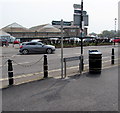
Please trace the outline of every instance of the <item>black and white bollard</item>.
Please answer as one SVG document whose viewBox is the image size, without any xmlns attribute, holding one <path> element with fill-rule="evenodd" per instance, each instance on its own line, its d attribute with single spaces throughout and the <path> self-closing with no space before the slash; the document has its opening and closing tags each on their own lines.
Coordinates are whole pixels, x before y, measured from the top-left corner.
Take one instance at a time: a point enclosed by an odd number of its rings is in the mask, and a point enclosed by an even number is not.
<svg viewBox="0 0 120 113">
<path fill-rule="evenodd" d="M 13 85 L 14 83 L 13 77 L 13 73 L 12 60 L 9 59 L 8 62 L 8 73 L 9 85 Z"/>
<path fill-rule="evenodd" d="M 47 63 L 48 65 L 47 60 L 47 55 L 44 55 L 44 78 L 48 78 L 48 66 Z"/>
<path fill-rule="evenodd" d="M 114 64 L 114 48 L 112 48 L 112 53 L 111 60 L 111 64 Z"/>
</svg>

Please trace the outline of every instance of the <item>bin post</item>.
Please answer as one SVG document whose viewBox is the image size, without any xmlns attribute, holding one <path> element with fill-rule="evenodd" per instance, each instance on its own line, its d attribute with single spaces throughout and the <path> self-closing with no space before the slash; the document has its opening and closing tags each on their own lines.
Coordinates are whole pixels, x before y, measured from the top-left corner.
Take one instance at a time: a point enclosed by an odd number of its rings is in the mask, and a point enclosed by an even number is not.
<svg viewBox="0 0 120 113">
<path fill-rule="evenodd" d="M 44 78 L 48 78 L 48 66 L 47 63 L 48 65 L 47 60 L 47 55 L 44 55 Z"/>
<path fill-rule="evenodd" d="M 111 64 L 114 64 L 114 48 L 112 48 L 112 53 L 111 60 Z"/>
<path fill-rule="evenodd" d="M 81 56 L 81 66 L 82 72 L 84 69 L 84 58 L 82 54 Z"/>
<path fill-rule="evenodd" d="M 66 61 L 64 59 L 64 71 L 65 77 L 63 78 L 66 78 Z"/>
<path fill-rule="evenodd" d="M 81 75 L 83 70 L 84 65 L 83 60 L 83 56 L 81 54 L 80 58 L 79 69 Z"/>
<path fill-rule="evenodd" d="M 12 60 L 9 59 L 8 62 L 8 73 L 9 85 L 13 85 L 14 84 L 13 75 L 13 71 Z"/>
</svg>

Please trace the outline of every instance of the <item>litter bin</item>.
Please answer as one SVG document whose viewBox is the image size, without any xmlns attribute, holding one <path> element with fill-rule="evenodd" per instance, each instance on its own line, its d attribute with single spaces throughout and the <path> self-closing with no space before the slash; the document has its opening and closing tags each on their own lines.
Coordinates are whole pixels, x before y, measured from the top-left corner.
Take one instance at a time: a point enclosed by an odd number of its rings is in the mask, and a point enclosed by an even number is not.
<svg viewBox="0 0 120 113">
<path fill-rule="evenodd" d="M 93 51 L 89 50 L 89 72 L 92 73 L 101 73 L 102 63 L 102 53 L 97 51 L 98 50 L 95 51 L 94 49 Z"/>
</svg>

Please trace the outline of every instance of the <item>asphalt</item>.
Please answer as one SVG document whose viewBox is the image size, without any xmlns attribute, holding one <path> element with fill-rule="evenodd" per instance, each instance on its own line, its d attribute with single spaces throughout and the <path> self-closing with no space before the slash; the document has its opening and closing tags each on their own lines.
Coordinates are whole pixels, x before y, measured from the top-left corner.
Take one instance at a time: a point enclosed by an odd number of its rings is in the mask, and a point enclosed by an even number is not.
<svg viewBox="0 0 120 113">
<path fill-rule="evenodd" d="M 40 80 L 11 87 L 2 89 L 2 110 L 5 111 L 118 111 L 118 68 L 117 66 L 106 69 L 103 69 L 101 73 L 102 74 L 91 74 L 87 72 L 81 75 L 76 75 L 68 77 L 65 79 L 55 78 L 51 78 L 53 77 L 44 80 Z"/>
</svg>

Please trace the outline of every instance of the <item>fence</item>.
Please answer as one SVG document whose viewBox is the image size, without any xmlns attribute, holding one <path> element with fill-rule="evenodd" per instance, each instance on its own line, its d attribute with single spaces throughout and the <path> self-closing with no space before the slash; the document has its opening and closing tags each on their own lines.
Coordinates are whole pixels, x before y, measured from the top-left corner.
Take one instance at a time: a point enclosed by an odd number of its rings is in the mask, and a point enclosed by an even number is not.
<svg viewBox="0 0 120 113">
<path fill-rule="evenodd" d="M 43 64 L 41 66 L 43 67 L 43 71 L 44 75 L 43 78 L 48 78 L 48 65 L 47 61 L 48 63 L 47 59 L 47 55 L 43 55 L 40 59 L 35 62 L 29 62 L 31 63 L 24 65 L 26 64 L 18 63 L 14 60 L 8 59 L 6 59 L 6 61 L 0 68 L 2 71 L 2 68 L 6 67 L 8 68 L 4 70 L 8 72 L 8 74 L 7 72 L 8 77 L 4 77 L 4 74 L 2 77 L 0 81 L 4 81 L 7 80 L 8 82 L 8 86 L 14 85 L 15 78 L 16 79 L 26 77 L 31 76 L 32 76 L 32 74 L 30 75 L 30 74 L 27 76 L 27 74 L 24 74 L 20 76 L 15 75 L 14 72 L 18 70 L 13 69 L 15 68 L 13 67 L 16 66 L 16 65 L 21 67 L 25 69 L 23 71 L 27 69 L 25 68 L 31 68 L 35 65 L 39 63 Z M 35 74 L 36 73 L 33 74 L 34 76 Z M 38 72 L 37 74 L 39 74 Z"/>
</svg>

